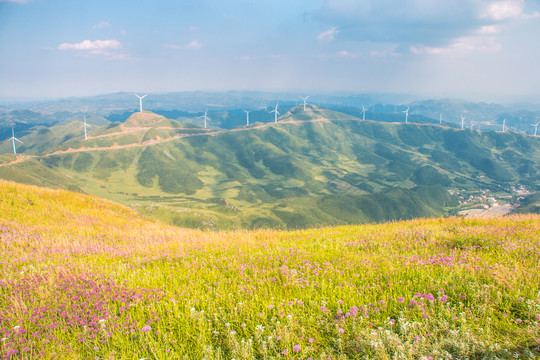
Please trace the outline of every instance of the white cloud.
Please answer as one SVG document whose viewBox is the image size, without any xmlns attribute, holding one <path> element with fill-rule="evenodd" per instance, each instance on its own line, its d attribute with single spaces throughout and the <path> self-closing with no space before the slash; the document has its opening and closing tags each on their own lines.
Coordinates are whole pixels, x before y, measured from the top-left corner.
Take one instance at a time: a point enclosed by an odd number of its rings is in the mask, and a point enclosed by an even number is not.
<svg viewBox="0 0 540 360">
<path fill-rule="evenodd" d="M 497 39 L 493 37 L 477 36 L 465 36 L 457 39 L 450 45 L 443 47 L 434 47 L 422 45 L 412 46 L 408 47 L 410 52 L 415 55 L 437 55 L 460 54 L 472 52 L 497 52 L 502 49 L 502 45 L 495 40 Z"/>
<path fill-rule="evenodd" d="M 500 30 L 497 26 L 493 25 L 484 25 L 486 26 L 481 26 L 479 30 L 478 29 L 478 34 L 483 35 L 490 35 L 497 34 L 501 31 Z"/>
<path fill-rule="evenodd" d="M 102 29 L 107 28 L 111 26 L 109 22 L 102 20 L 100 22 L 93 26 L 93 29 Z"/>
<path fill-rule="evenodd" d="M 506 0 L 504 1 L 499 1 L 488 4 L 483 13 L 483 18 L 490 18 L 494 20 L 503 20 L 519 18 L 523 14 L 524 6 L 524 0 Z"/>
<path fill-rule="evenodd" d="M 317 56 L 322 59 L 337 58 L 343 58 L 352 59 L 360 57 L 363 54 L 359 53 L 354 53 L 347 50 L 343 50 L 333 53 L 322 53 Z"/>
<path fill-rule="evenodd" d="M 202 48 L 203 46 L 199 41 L 195 40 L 192 41 L 186 45 L 170 44 L 163 44 L 163 47 L 170 49 L 176 50 L 185 49 L 192 49 L 190 50 Z"/>
<path fill-rule="evenodd" d="M 335 40 L 335 36 L 339 33 L 339 30 L 337 30 L 337 27 L 333 27 L 329 29 L 320 33 L 317 37 L 317 40 L 322 41 L 327 41 L 327 42 Z"/>
<path fill-rule="evenodd" d="M 121 47 L 121 43 L 118 41 L 113 39 L 111 40 L 97 40 L 93 41 L 89 40 L 85 40 L 79 43 L 64 43 L 58 46 L 58 50 L 90 50 L 94 51 L 97 50 L 112 49 L 116 49 Z"/>
<path fill-rule="evenodd" d="M 193 40 L 193 41 L 186 45 L 185 48 L 188 49 L 198 49 L 202 47 L 202 44 L 198 41 L 197 40 Z"/>
</svg>

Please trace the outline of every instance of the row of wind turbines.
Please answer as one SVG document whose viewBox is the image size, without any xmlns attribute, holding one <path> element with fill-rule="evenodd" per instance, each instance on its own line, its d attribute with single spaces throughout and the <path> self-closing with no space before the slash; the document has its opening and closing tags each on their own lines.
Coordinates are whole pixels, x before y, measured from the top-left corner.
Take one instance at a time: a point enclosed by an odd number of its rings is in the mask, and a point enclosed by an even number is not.
<svg viewBox="0 0 540 360">
<path fill-rule="evenodd" d="M 278 110 L 278 108 L 279 102 L 276 102 L 276 106 L 275 106 L 274 110 L 270 111 L 270 113 L 274 113 L 275 117 L 274 116 L 274 120 L 277 124 L 278 120 L 278 116 L 281 115 Z M 199 117 L 204 119 L 204 127 L 206 130 L 208 123 L 210 119 L 208 116 L 208 107 L 205 111 L 204 115 L 203 115 Z M 142 99 L 148 95 L 149 94 L 145 94 L 141 96 L 136 94 L 132 94 L 138 98 L 139 98 L 140 106 L 140 112 L 144 111 L 143 110 L 142 103 Z M 246 114 L 246 126 L 250 126 L 249 117 L 249 113 L 253 111 L 254 110 L 243 110 Z M 303 111 L 306 111 L 307 99 L 311 96 L 309 95 L 305 97 L 298 97 L 303 100 Z M 86 119 L 85 122 L 85 139 L 87 138 L 86 135 Z"/>
<path fill-rule="evenodd" d="M 278 121 L 278 116 L 281 115 L 278 110 L 279 102 L 276 102 L 275 108 L 269 112 L 274 114 L 274 122 L 277 123 Z M 208 116 L 208 109 L 206 109 L 205 114 L 199 117 L 204 118 L 204 128 L 207 129 L 208 120 L 211 120 Z M 305 97 L 298 96 L 303 100 L 303 111 L 306 111 L 307 99 L 311 96 L 309 95 Z M 410 106 L 408 106 L 406 110 L 402 111 L 405 115 L 405 123 L 408 123 L 409 114 Z M 246 126 L 250 126 L 249 117 L 249 113 L 254 110 L 243 110 L 246 114 Z M 465 121 L 466 117 L 462 114 L 460 114 L 461 118 L 461 130 L 464 130 L 465 126 Z M 142 99 L 148 95 L 146 94 L 141 96 L 134 94 L 139 99 L 140 103 L 140 112 L 142 112 Z M 368 108 L 365 108 L 362 103 L 362 118 L 365 122 L 365 115 Z M 508 129 L 506 126 L 506 117 L 503 122 L 502 132 L 504 132 Z M 530 124 L 535 127 L 534 136 L 537 136 L 537 129 L 540 123 L 536 124 Z M 439 117 L 439 124 L 442 124 L 442 111 Z M 471 131 L 477 123 L 471 122 Z M 86 138 L 86 120 L 85 122 L 85 140 Z"/>
<path fill-rule="evenodd" d="M 14 130 L 14 126 L 12 123 L 12 137 L 7 140 L 12 141 L 13 154 L 17 154 L 16 142 L 24 144 L 22 141 L 15 137 Z M 83 123 L 85 140 L 88 140 L 88 129 L 94 127 L 86 122 L 86 113 L 84 113 Z M 276 102 L 275 108 L 268 113 L 274 113 L 274 122 L 277 123 L 279 115 L 281 115 L 278 110 L 279 102 Z M 140 95 L 134 94 L 139 100 L 139 111 L 143 113 L 142 99 L 149 94 Z M 204 115 L 199 116 L 204 119 L 204 128 L 207 129 L 209 119 L 208 114 L 208 109 L 206 109 Z M 243 110 L 246 114 L 246 126 L 250 126 L 249 114 L 254 110 Z M 303 111 L 306 111 L 307 99 L 311 96 L 309 95 L 305 97 L 298 96 L 303 100 Z M 410 105 L 407 109 L 402 111 L 405 115 L 405 123 L 408 123 Z M 466 117 L 461 113 L 461 130 L 464 130 Z M 367 109 L 362 103 L 362 119 L 364 122 Z M 533 136 L 537 136 L 538 127 L 540 122 L 535 124 L 529 124 L 535 128 Z M 506 118 L 504 118 L 502 126 L 502 132 L 505 132 L 508 128 L 506 125 Z M 442 124 L 442 111 L 439 117 L 439 124 Z M 471 121 L 471 129 L 474 129 L 475 123 Z"/>
</svg>

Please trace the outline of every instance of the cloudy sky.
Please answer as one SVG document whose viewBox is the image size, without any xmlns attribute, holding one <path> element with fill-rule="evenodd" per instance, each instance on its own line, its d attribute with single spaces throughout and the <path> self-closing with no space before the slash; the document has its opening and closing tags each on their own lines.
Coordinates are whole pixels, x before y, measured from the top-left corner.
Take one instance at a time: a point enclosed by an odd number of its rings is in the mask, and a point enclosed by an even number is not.
<svg viewBox="0 0 540 360">
<path fill-rule="evenodd" d="M 407 93 L 430 97 L 450 96 L 480 100 L 527 98 L 540 101 L 540 0 L 221 0 L 157 0 L 151 1 L 127 0 L 0 0 L 0 97 L 62 97 L 100 94 L 121 91 L 161 92 L 195 90 L 256 90 L 322 92 L 339 91 Z"/>
</svg>

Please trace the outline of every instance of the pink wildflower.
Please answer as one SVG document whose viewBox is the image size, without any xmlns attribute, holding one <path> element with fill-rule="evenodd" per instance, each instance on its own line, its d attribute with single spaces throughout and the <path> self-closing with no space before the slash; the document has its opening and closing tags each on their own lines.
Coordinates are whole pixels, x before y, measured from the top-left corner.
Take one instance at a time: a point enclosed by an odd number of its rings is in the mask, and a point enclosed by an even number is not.
<svg viewBox="0 0 540 360">
<path fill-rule="evenodd" d="M 148 325 L 144 326 L 141 330 L 141 332 L 148 332 L 152 330 L 152 328 Z"/>
<path fill-rule="evenodd" d="M 301 351 L 301 347 L 300 344 L 296 344 L 293 348 L 293 351 L 297 353 Z"/>
</svg>

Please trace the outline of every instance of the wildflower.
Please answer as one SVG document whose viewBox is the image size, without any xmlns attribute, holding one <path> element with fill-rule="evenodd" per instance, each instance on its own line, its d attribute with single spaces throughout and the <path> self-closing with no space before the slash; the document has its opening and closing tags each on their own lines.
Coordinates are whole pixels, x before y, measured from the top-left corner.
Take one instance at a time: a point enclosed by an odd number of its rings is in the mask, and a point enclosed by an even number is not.
<svg viewBox="0 0 540 360">
<path fill-rule="evenodd" d="M 141 330 L 141 332 L 148 332 L 152 330 L 152 328 L 148 325 L 144 326 Z"/>
<path fill-rule="evenodd" d="M 523 321 L 522 320 L 518 318 L 518 319 L 515 320 L 516 323 L 519 324 Z"/>
<path fill-rule="evenodd" d="M 283 355 L 288 355 L 288 349 L 284 349 L 281 353 Z"/>
<path fill-rule="evenodd" d="M 96 351 L 99 351 L 99 347 L 97 346 L 96 345 L 93 349 Z"/>
<path fill-rule="evenodd" d="M 342 334 L 345 332 L 344 329 L 340 328 L 339 327 L 338 331 L 341 335 Z"/>
<path fill-rule="evenodd" d="M 309 340 L 308 338 L 308 343 L 313 343 L 314 342 L 314 338 L 310 338 Z M 540 340 L 539 338 L 539 342 L 540 344 Z"/>
<path fill-rule="evenodd" d="M 274 308 L 274 305 L 270 304 L 269 306 L 268 304 L 268 309 L 271 310 Z"/>
<path fill-rule="evenodd" d="M 402 303 L 406 300 L 402 297 L 398 297 L 397 301 L 400 303 Z"/>
<path fill-rule="evenodd" d="M 445 304 L 447 301 L 448 297 L 447 295 L 443 295 L 440 299 L 439 301 L 441 304 Z"/>
<path fill-rule="evenodd" d="M 301 351 L 301 347 L 300 344 L 296 344 L 293 348 L 293 351 L 297 353 Z"/>
</svg>

